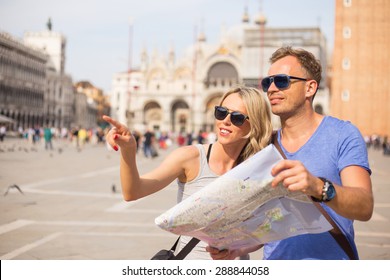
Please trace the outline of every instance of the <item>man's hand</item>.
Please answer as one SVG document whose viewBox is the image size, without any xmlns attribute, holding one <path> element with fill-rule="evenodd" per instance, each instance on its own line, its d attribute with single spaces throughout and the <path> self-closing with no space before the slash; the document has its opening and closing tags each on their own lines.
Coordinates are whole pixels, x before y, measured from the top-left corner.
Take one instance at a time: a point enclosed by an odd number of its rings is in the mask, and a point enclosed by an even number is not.
<svg viewBox="0 0 390 280">
<path fill-rule="evenodd" d="M 272 187 L 276 187 L 280 183 L 290 191 L 300 191 L 308 195 L 320 198 L 322 195 L 322 190 L 323 182 L 319 178 L 312 175 L 300 161 L 292 160 L 282 160 L 274 166 L 271 171 L 271 175 L 275 177 L 272 183 Z"/>
<path fill-rule="evenodd" d="M 238 256 L 236 250 L 232 250 L 232 251 L 226 249 L 222 250 L 208 246 L 206 248 L 207 253 L 208 251 L 213 260 L 233 260 Z"/>
</svg>

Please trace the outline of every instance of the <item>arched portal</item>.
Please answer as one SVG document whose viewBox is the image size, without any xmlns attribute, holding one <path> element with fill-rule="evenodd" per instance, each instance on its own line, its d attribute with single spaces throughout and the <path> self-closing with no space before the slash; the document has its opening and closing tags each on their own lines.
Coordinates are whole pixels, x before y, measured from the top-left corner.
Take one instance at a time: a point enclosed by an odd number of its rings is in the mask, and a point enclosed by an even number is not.
<svg viewBox="0 0 390 280">
<path fill-rule="evenodd" d="M 214 111 L 215 106 L 219 105 L 221 97 L 222 97 L 223 93 L 221 92 L 222 93 L 217 93 L 211 96 L 210 97 L 206 102 L 205 111 L 205 120 L 203 128 L 204 131 L 209 131 L 207 132 L 214 131 L 215 127 L 214 128 L 215 124 Z"/>
<path fill-rule="evenodd" d="M 172 132 L 181 133 L 183 133 L 187 131 L 190 131 L 190 126 L 191 122 L 190 117 L 190 112 L 188 104 L 185 101 L 181 100 L 177 100 L 172 104 L 171 115 L 170 117 L 171 121 L 171 128 Z"/>
<path fill-rule="evenodd" d="M 163 117 L 163 113 L 161 107 L 158 103 L 154 101 L 149 101 L 144 107 L 144 125 L 148 128 L 155 130 L 160 130 L 162 123 Z"/>
<path fill-rule="evenodd" d="M 208 72 L 206 80 L 205 79 L 205 84 L 206 88 L 215 87 L 231 87 L 236 84 L 238 83 L 239 79 L 238 73 L 236 69 L 231 63 L 225 62 L 218 62 L 211 66 Z"/>
</svg>

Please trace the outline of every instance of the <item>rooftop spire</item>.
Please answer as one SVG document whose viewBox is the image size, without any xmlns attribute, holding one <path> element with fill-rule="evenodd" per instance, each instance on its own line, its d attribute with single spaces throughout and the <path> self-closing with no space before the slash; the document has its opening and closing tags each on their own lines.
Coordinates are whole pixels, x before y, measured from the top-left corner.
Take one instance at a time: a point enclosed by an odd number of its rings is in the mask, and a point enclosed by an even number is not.
<svg viewBox="0 0 390 280">
<path fill-rule="evenodd" d="M 246 5 L 245 7 L 245 10 L 243 15 L 242 18 L 242 22 L 244 23 L 248 23 L 249 21 L 248 9 Z"/>
<path fill-rule="evenodd" d="M 263 12 L 263 0 L 259 0 L 259 13 L 256 17 L 255 19 L 255 23 L 258 25 L 265 25 L 267 21 L 267 20 Z"/>
<path fill-rule="evenodd" d="M 200 29 L 200 33 L 198 34 L 198 38 L 197 38 L 199 42 L 205 42 L 206 40 L 206 36 L 204 32 L 204 18 L 202 18 L 200 26 L 201 27 Z"/>
</svg>

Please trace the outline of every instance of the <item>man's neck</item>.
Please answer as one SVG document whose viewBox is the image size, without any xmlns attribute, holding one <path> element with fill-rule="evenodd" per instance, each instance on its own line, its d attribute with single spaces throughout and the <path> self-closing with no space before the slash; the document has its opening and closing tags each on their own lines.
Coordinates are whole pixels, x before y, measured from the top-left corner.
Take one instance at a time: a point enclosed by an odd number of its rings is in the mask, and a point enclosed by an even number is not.
<svg viewBox="0 0 390 280">
<path fill-rule="evenodd" d="M 305 144 L 310 138 L 314 133 L 320 124 L 323 118 L 323 115 L 318 114 L 313 111 L 312 113 L 304 115 L 296 116 L 289 118 L 285 120 L 281 120 L 282 124 L 281 137 L 282 144 L 287 151 L 291 152 L 295 152 Z"/>
</svg>

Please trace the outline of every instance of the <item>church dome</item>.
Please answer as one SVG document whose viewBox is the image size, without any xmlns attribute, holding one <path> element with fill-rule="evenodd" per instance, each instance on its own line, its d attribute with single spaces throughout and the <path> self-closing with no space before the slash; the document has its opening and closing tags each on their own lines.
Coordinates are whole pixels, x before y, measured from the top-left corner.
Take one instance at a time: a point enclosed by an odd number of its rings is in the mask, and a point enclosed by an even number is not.
<svg viewBox="0 0 390 280">
<path fill-rule="evenodd" d="M 201 42 L 205 42 L 206 41 L 206 37 L 204 33 L 205 32 L 200 32 L 200 34 L 198 36 L 198 41 Z"/>
<path fill-rule="evenodd" d="M 245 23 L 249 23 L 250 17 L 249 19 L 249 15 L 246 8 L 245 11 L 242 17 L 242 22 Z"/>
<path fill-rule="evenodd" d="M 264 15 L 264 14 L 261 13 L 257 15 L 255 19 L 255 23 L 258 25 L 265 25 L 267 21 L 267 19 Z"/>
</svg>

